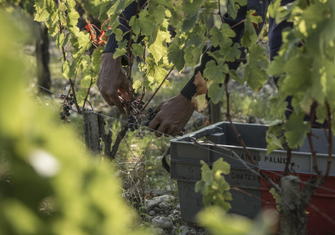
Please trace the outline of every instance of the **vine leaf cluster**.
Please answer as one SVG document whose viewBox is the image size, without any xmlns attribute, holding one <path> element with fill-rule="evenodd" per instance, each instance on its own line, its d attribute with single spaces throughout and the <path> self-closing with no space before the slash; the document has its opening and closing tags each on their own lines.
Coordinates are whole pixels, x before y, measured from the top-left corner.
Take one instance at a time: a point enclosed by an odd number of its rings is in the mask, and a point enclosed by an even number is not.
<svg viewBox="0 0 335 235">
<path fill-rule="evenodd" d="M 195 190 L 196 192 L 200 192 L 203 196 L 203 206 L 208 207 L 214 205 L 218 206 L 227 211 L 231 208 L 229 201 L 233 200 L 230 191 L 230 186 L 225 179 L 223 175 L 228 175 L 230 172 L 230 165 L 226 162 L 224 162 L 222 158 L 221 158 L 213 163 L 212 171 L 210 168 L 205 162 L 201 160 L 202 168 L 201 166 L 202 175 L 202 179 L 196 183 Z"/>
</svg>

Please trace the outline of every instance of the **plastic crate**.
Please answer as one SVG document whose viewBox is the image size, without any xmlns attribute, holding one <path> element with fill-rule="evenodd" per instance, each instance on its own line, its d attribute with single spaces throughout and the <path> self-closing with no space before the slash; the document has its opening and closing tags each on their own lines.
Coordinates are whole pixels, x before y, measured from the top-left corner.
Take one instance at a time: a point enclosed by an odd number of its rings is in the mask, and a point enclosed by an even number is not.
<svg viewBox="0 0 335 235">
<path fill-rule="evenodd" d="M 180 138 L 171 140 L 171 154 L 170 169 L 171 179 L 177 180 L 181 210 L 182 219 L 189 222 L 195 222 L 195 215 L 203 208 L 202 201 L 202 195 L 194 192 L 195 184 L 201 177 L 201 167 L 200 160 L 202 160 L 211 166 L 217 159 L 222 158 L 231 165 L 231 173 L 225 177 L 231 186 L 235 186 L 255 196 L 263 199 L 267 201 L 274 202 L 273 196 L 268 192 L 271 188 L 269 184 L 250 172 L 237 160 L 233 157 L 231 153 L 220 148 L 217 146 L 222 146 L 234 150 L 242 159 L 251 164 L 248 160 L 231 127 L 230 123 L 226 122 L 222 122 L 217 124 L 204 128 L 196 132 L 188 134 Z M 236 123 L 235 126 L 242 137 L 251 155 L 259 168 L 266 172 L 274 182 L 278 183 L 286 162 L 286 151 L 276 150 L 268 156 L 266 156 L 266 142 L 265 137 L 268 126 L 252 124 L 240 124 Z M 240 192 L 231 190 L 233 200 L 231 203 L 232 208 L 230 212 L 253 218 L 263 209 L 270 206 L 261 201 Z M 315 175 L 313 168 L 313 163 L 307 138 L 303 146 L 292 151 L 291 163 L 295 163 L 290 168 L 305 182 L 311 177 Z M 330 234 L 335 233 L 335 226 L 328 221 L 311 208 L 307 208 L 308 213 L 308 234 Z M 334 193 L 321 189 L 317 189 L 311 203 L 316 206 L 330 217 L 335 219 L 335 197 Z M 318 129 L 313 129 L 313 141 L 314 147 L 317 152 L 318 164 L 320 170 L 326 169 L 328 154 L 328 148 L 324 130 Z M 327 181 L 323 186 L 335 190 L 335 163 L 331 166 L 330 176 Z M 198 139 L 202 137 L 206 137 L 217 145 L 201 143 L 194 145 L 194 139 Z M 333 151 L 335 154 L 335 139 L 333 145 Z"/>
</svg>

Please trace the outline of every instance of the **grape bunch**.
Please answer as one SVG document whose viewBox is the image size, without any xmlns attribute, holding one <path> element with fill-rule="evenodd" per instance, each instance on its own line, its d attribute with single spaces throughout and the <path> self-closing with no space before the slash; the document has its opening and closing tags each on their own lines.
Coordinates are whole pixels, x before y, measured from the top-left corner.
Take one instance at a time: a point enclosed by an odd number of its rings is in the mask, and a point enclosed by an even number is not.
<svg viewBox="0 0 335 235">
<path fill-rule="evenodd" d="M 145 126 L 149 126 L 149 125 L 151 121 L 152 120 L 154 119 L 158 112 L 158 111 L 155 110 L 155 112 L 150 106 L 148 109 L 149 115 L 147 116 L 148 120 L 148 121 L 144 123 Z"/>
<path fill-rule="evenodd" d="M 62 111 L 58 114 L 60 114 L 60 119 L 63 120 L 68 120 L 68 118 L 66 117 L 70 116 L 70 110 L 72 109 L 71 107 L 73 104 L 73 95 L 71 92 L 70 96 L 62 95 L 61 94 L 61 98 L 64 98 L 65 100 L 65 101 L 62 106 Z"/>
<path fill-rule="evenodd" d="M 130 114 L 128 118 L 128 127 L 130 130 L 130 131 L 134 132 L 136 128 L 137 129 L 138 129 L 140 124 L 141 124 L 141 118 L 139 118 L 132 114 Z"/>
<path fill-rule="evenodd" d="M 141 122 L 142 121 L 140 117 L 141 115 L 145 115 L 147 117 L 147 121 L 143 124 L 146 126 L 149 126 L 150 122 L 155 118 L 158 112 L 158 111 L 150 107 L 148 109 L 148 113 L 143 113 L 143 111 L 141 111 L 145 103 L 142 99 L 142 101 L 140 101 L 137 99 L 131 103 L 131 107 L 133 114 L 130 114 L 128 118 L 128 128 L 133 132 L 136 130 L 134 129 L 139 129 Z M 184 132 L 185 132 L 185 128 L 177 135 L 182 136 L 183 136 Z M 122 97 L 119 99 L 123 101 Z"/>
</svg>

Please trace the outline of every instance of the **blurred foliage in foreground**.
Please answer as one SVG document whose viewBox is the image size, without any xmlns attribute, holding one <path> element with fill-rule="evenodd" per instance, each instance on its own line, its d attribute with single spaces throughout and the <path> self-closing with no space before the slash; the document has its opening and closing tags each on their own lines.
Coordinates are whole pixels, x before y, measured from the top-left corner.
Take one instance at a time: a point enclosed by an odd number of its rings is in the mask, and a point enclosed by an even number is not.
<svg viewBox="0 0 335 235">
<path fill-rule="evenodd" d="M 276 225 L 278 221 L 278 217 L 273 210 L 268 210 L 258 216 L 255 220 L 251 220 L 245 217 L 238 215 L 230 215 L 224 210 L 217 206 L 209 207 L 202 211 L 197 215 L 197 219 L 202 226 L 210 228 L 214 235 L 260 235 L 273 233 L 277 230 Z"/>
<path fill-rule="evenodd" d="M 0 39 L 0 68 L 1 74 L 0 85 L 1 89 L 0 96 L 0 156 L 1 160 L 0 169 L 0 234 L 6 235 L 15 234 L 49 234 L 72 234 L 135 234 L 130 229 L 135 214 L 126 206 L 118 191 L 119 182 L 113 175 L 109 166 L 85 155 L 76 143 L 74 134 L 66 126 L 62 126 L 55 120 L 57 116 L 49 110 L 39 106 L 27 97 L 30 95 L 25 92 L 24 62 L 18 51 L 22 51 L 19 45 L 22 38 L 22 32 L 0 13 L 0 19 L 3 24 L 4 33 Z M 42 210 L 48 210 L 53 212 L 47 216 Z M 136 234 L 141 232 L 137 229 Z"/>
</svg>

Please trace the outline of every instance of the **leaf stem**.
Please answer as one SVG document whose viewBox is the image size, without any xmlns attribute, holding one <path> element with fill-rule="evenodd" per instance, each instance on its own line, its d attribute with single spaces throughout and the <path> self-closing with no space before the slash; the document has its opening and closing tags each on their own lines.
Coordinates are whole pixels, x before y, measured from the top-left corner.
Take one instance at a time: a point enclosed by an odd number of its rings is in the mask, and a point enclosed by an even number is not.
<svg viewBox="0 0 335 235">
<path fill-rule="evenodd" d="M 237 26 L 245 21 L 246 20 L 243 20 L 230 27 L 230 29 L 231 29 Z"/>
</svg>

